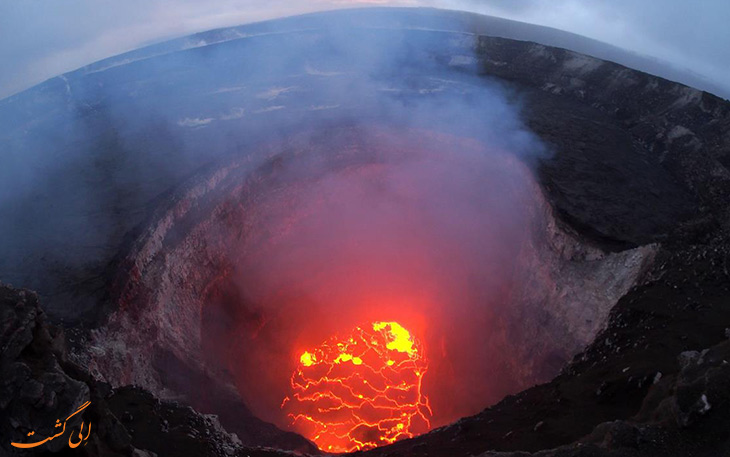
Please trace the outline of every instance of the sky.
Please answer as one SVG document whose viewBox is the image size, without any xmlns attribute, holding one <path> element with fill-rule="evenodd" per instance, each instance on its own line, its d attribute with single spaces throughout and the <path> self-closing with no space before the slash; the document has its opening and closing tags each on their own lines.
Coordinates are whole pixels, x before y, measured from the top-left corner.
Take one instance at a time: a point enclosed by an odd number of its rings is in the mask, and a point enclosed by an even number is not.
<svg viewBox="0 0 730 457">
<path fill-rule="evenodd" d="M 0 99 L 50 78 L 101 59 L 159 41 L 215 28 L 316 11 L 350 7 L 375 6 L 422 6 L 471 11 L 552 27 L 593 38 L 688 69 L 730 90 L 730 53 L 726 50 L 730 42 L 730 2 L 726 0 L 541 0 L 212 0 L 203 2 L 195 0 L 7 0 L 0 2 L 0 61 L 4 70 L 0 73 Z"/>
</svg>

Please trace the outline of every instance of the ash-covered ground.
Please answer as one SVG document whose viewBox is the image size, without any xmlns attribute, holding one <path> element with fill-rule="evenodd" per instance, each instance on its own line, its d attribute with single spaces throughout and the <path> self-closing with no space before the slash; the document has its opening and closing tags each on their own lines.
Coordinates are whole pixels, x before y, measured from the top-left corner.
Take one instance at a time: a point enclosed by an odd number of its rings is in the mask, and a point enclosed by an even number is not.
<svg viewBox="0 0 730 457">
<path fill-rule="evenodd" d="M 528 455 L 560 456 L 729 455 L 730 397 L 730 212 L 730 103 L 710 94 L 614 63 L 545 44 L 567 45 L 644 70 L 653 70 L 615 50 L 480 16 L 423 10 L 325 13 L 213 32 L 150 47 L 69 73 L 0 102 L 1 137 L 9 153 L 2 174 L 0 279 L 5 283 L 0 290 L 0 411 L 0 455 L 56 452 L 95 455 L 262 455 L 317 454 L 316 446 L 255 410 L 227 360 L 208 356 L 222 347 L 210 334 L 228 335 L 223 327 L 210 327 L 209 300 L 242 302 L 232 277 L 230 246 L 256 251 L 242 241 L 259 236 L 253 228 L 270 192 L 298 192 L 306 186 L 282 178 L 301 157 L 313 156 L 317 173 L 330 172 L 333 163 L 378 165 L 362 143 L 405 131 L 428 145 L 485 143 L 507 151 L 534 176 L 530 220 L 538 228 L 515 246 L 522 266 L 520 294 L 512 294 L 502 340 L 494 340 L 521 361 L 503 372 L 514 389 L 475 398 L 469 416 L 421 436 L 367 452 L 391 456 Z M 95 425 L 88 444 L 72 451 L 60 440 L 30 451 L 8 446 L 32 430 L 50 434 L 54 422 L 88 400 L 92 401 L 83 418 Z M 341 151 L 332 158 L 313 147 L 354 131 L 358 140 L 336 143 Z M 245 322 L 260 322 L 255 312 Z"/>
</svg>

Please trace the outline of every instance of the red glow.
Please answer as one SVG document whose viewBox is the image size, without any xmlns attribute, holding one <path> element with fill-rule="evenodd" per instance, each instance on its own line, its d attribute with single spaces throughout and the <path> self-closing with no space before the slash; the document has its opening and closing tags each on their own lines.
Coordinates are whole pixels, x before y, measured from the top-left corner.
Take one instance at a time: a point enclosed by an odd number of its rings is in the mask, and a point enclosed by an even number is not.
<svg viewBox="0 0 730 457">
<path fill-rule="evenodd" d="M 383 445 L 427 431 L 430 427 L 431 410 L 427 398 L 422 392 L 422 381 L 428 367 L 423 345 L 397 322 L 376 322 L 369 325 L 355 328 L 349 336 L 342 338 L 335 336 L 313 350 L 303 352 L 299 357 L 299 363 L 291 378 L 291 395 L 285 398 L 282 406 L 288 413 L 294 428 L 312 441 L 322 450 L 333 452 L 345 452 L 368 449 Z"/>
<path fill-rule="evenodd" d="M 418 339 L 428 358 L 428 372 L 422 383 L 434 416 L 427 416 L 433 429 L 477 412 L 504 396 L 537 382 L 510 341 L 532 337 L 509 326 L 508 304 L 524 298 L 521 286 L 525 272 L 547 277 L 532 255 L 532 233 L 545 207 L 533 205 L 540 191 L 527 169 L 515 159 L 475 143 L 426 132 L 369 133 L 365 149 L 341 147 L 329 142 L 325 153 L 344 157 L 325 174 L 311 177 L 307 167 L 318 169 L 318 161 L 300 160 L 279 170 L 276 181 L 257 183 L 265 191 L 246 198 L 244 207 L 231 206 L 231 211 L 245 211 L 240 244 L 232 243 L 232 267 L 224 284 L 230 280 L 230 299 L 204 311 L 214 325 L 205 337 L 220 338 L 219 349 L 243 399 L 257 417 L 313 439 L 302 420 L 293 425 L 289 414 L 306 412 L 294 399 L 280 409 L 284 397 L 294 398 L 291 375 L 301 369 L 300 356 L 306 351 L 312 353 L 334 334 L 344 342 L 354 328 L 385 319 L 398 322 Z M 303 375 L 318 380 L 319 374 L 303 368 Z M 410 430 L 414 435 L 428 429 L 425 425 Z M 349 361 L 336 368 L 357 369 Z"/>
</svg>

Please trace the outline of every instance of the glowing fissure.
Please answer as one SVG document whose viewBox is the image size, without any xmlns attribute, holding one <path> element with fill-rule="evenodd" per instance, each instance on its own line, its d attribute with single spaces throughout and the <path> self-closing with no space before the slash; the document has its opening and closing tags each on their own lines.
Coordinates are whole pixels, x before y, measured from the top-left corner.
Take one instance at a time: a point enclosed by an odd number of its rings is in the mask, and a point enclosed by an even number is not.
<svg viewBox="0 0 730 457">
<path fill-rule="evenodd" d="M 299 363 L 291 378 L 291 395 L 285 398 L 281 406 L 287 412 L 293 427 L 323 450 L 333 452 L 346 452 L 368 449 L 387 444 L 428 431 L 432 414 L 427 397 L 422 393 L 422 381 L 428 367 L 423 345 L 397 322 L 375 322 L 368 326 L 356 327 L 349 336 L 342 338 L 334 336 L 315 349 L 302 352 Z"/>
</svg>

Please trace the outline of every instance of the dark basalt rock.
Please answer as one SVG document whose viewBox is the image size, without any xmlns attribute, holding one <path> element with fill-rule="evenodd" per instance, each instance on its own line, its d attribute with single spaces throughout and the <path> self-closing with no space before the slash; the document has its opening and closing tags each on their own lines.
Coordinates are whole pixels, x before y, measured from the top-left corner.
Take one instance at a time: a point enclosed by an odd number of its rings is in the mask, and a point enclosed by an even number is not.
<svg viewBox="0 0 730 457">
<path fill-rule="evenodd" d="M 502 451 L 536 451 L 562 446 L 566 448 L 536 455 L 691 455 L 724 455 L 730 451 L 726 428 L 730 418 L 728 398 L 730 394 L 730 343 L 725 333 L 730 317 L 730 241 L 721 234 L 707 244 L 662 251 L 646 282 L 623 297 L 613 310 L 608 326 L 583 353 L 579 355 L 552 381 L 507 398 L 477 415 L 409 441 L 373 451 L 373 455 L 421 456 L 430 455 L 475 455 L 486 448 Z M 578 440 L 591 446 L 568 445 Z"/>
<path fill-rule="evenodd" d="M 726 167 L 730 160 L 730 104 L 716 96 L 612 63 L 562 49 L 483 35 L 478 41 L 477 52 L 481 59 L 481 73 L 512 83 L 525 100 L 524 116 L 531 129 L 554 147 L 554 155 L 540 164 L 540 176 L 553 204 L 566 221 L 607 248 L 614 250 L 664 240 L 677 223 L 708 216 L 725 228 L 730 228 L 730 212 L 726 204 L 730 189 L 730 173 Z"/>
<path fill-rule="evenodd" d="M 95 381 L 86 370 L 69 361 L 63 332 L 47 323 L 35 293 L 0 285 L 0 433 L 0 455 L 77 455 L 119 457 L 123 456 L 150 457 L 157 455 L 232 456 L 264 457 L 288 454 L 278 451 L 245 447 L 237 436 L 229 434 L 220 425 L 216 416 L 200 414 L 191 408 L 172 402 L 162 402 L 142 388 L 128 387 L 112 390 L 109 385 Z M 64 434 L 35 448 L 20 449 L 10 446 L 11 442 L 34 442 L 58 432 L 54 426 L 56 419 L 65 419 L 87 401 L 92 402 L 83 412 L 67 424 Z M 68 445 L 70 430 L 78 430 L 82 420 L 93 425 L 90 438 L 82 447 L 71 450 Z M 37 432 L 31 439 L 26 436 L 31 431 Z"/>
<path fill-rule="evenodd" d="M 56 419 L 67 417 L 89 398 L 89 390 L 87 385 L 67 375 L 62 368 L 64 353 L 63 337 L 60 331 L 47 325 L 36 294 L 25 290 L 16 290 L 0 284 L 0 387 L 0 434 L 3 438 L 0 449 L 8 453 L 15 448 L 10 447 L 10 441 L 27 442 L 26 434 L 35 431 L 37 437 L 49 436 L 57 432 L 54 426 Z M 66 445 L 59 440 L 49 442 L 46 447 L 52 450 L 57 450 Z M 81 420 L 75 420 L 67 427 L 78 426 Z"/>
<path fill-rule="evenodd" d="M 668 263 L 657 266 L 659 276 L 622 301 L 605 333 L 556 380 L 507 399 L 480 414 L 418 438 L 368 452 L 367 455 L 399 456 L 432 455 L 476 455 L 485 448 L 536 448 L 580 438 L 576 443 L 541 452 L 485 452 L 479 456 L 525 457 L 596 456 L 725 455 L 730 449 L 725 426 L 730 422 L 730 342 L 721 326 L 730 312 L 725 304 L 709 305 L 700 320 L 706 326 L 695 341 L 678 338 L 670 322 L 687 322 L 673 313 L 689 310 L 692 294 L 719 283 L 723 298 L 729 292 L 723 276 L 730 259 L 728 251 L 715 244 L 668 255 L 665 262 L 692 261 L 690 277 L 699 280 L 694 290 L 681 290 L 672 275 L 664 275 Z M 66 360 L 63 334 L 46 323 L 35 294 L 0 285 L 0 300 L 2 363 L 2 436 L 21 441 L 27 429 L 42 431 L 49 426 L 48 417 L 62 417 L 88 398 L 92 403 L 82 418 L 96 425 L 87 446 L 74 450 L 73 455 L 147 457 L 169 455 L 274 457 L 292 454 L 271 449 L 243 447 L 238 437 L 223 430 L 215 416 L 202 415 L 186 406 L 160 401 L 140 387 L 128 387 L 112 390 L 108 385 L 94 381 L 88 373 Z M 72 455 L 64 440 L 31 450 L 18 451 L 2 441 L 2 455 L 37 455 L 54 451 Z M 702 351 L 683 351 L 672 361 L 664 343 L 679 349 L 704 343 L 718 342 Z M 668 307 L 651 306 L 652 289 L 660 287 L 679 292 L 664 294 L 662 302 Z M 600 423 L 593 428 L 592 421 L 616 415 L 618 406 L 628 418 Z M 706 262 L 722 267 L 720 274 L 696 269 Z M 641 307 L 646 307 L 637 322 L 632 327 L 627 319 Z M 641 332 L 651 343 L 637 344 L 632 332 Z M 34 367 L 32 381 L 21 366 Z M 652 338 L 651 331 L 667 335 L 667 339 Z M 627 369 L 612 369 L 606 365 L 618 367 L 628 364 Z M 601 380 L 598 390 L 591 390 Z M 606 361 L 613 353 L 615 360 Z"/>
</svg>

